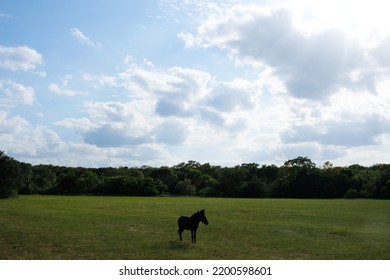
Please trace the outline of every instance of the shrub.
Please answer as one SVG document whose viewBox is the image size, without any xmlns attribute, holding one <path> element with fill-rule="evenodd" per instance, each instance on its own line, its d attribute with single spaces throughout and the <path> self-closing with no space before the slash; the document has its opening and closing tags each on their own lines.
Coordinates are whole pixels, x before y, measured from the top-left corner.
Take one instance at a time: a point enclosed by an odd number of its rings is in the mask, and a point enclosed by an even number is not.
<svg viewBox="0 0 390 280">
<path fill-rule="evenodd" d="M 344 196 L 346 198 L 351 199 L 355 199 L 359 197 L 360 197 L 359 192 L 357 190 L 353 189 L 348 189 Z"/>
</svg>

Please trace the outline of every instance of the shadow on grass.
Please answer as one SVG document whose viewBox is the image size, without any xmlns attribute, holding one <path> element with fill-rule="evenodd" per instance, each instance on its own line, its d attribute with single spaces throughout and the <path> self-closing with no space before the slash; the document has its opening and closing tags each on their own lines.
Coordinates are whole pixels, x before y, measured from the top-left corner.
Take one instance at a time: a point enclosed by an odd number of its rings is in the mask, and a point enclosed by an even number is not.
<svg viewBox="0 0 390 280">
<path fill-rule="evenodd" d="M 193 245 L 189 243 L 181 241 L 169 241 L 168 244 L 168 249 L 171 250 L 179 251 L 182 250 L 187 250 L 193 248 Z"/>
</svg>

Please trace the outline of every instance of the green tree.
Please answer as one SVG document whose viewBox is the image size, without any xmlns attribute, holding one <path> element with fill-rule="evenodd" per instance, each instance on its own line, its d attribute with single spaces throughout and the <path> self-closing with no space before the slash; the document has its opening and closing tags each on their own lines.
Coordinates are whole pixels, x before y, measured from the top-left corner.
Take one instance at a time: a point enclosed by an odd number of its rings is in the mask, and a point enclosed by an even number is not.
<svg viewBox="0 0 390 280">
<path fill-rule="evenodd" d="M 158 189 L 160 193 L 166 193 L 175 194 L 176 188 L 176 186 L 179 180 L 178 177 L 174 171 L 174 169 L 166 166 L 161 166 L 163 167 L 156 168 L 151 170 L 150 175 L 156 182 L 158 185 Z"/>
<path fill-rule="evenodd" d="M 57 185 L 57 177 L 55 172 L 54 171 L 54 167 L 50 165 L 39 165 L 37 166 L 33 166 L 32 170 L 33 172 L 33 179 L 32 177 L 34 192 L 37 193 L 42 193 L 40 194 L 51 192 Z"/>
<path fill-rule="evenodd" d="M 248 178 L 249 174 L 248 170 L 240 166 L 236 166 L 233 168 L 224 168 L 222 169 L 218 180 L 218 184 L 216 186 L 216 190 L 215 195 L 219 196 L 232 197 L 242 197 L 242 188 L 243 184 Z"/>
<path fill-rule="evenodd" d="M 321 197 L 321 193 L 322 193 L 319 175 L 315 164 L 311 160 L 306 157 L 297 157 L 297 158 L 286 161 L 280 169 L 278 174 L 278 178 L 273 182 L 272 186 L 271 195 L 277 197 L 307 198 L 314 198 Z"/>
<path fill-rule="evenodd" d="M 182 195 L 195 195 L 196 191 L 196 189 L 191 180 L 186 178 L 185 180 L 179 181 L 176 187 L 176 193 Z"/>
<path fill-rule="evenodd" d="M 7 198 L 16 196 L 21 185 L 20 172 L 20 166 L 19 162 L 8 156 L 2 151 L 0 151 L 0 198 Z"/>
<path fill-rule="evenodd" d="M 299 157 L 289 160 L 288 160 L 284 163 L 284 167 L 299 168 L 300 168 L 306 171 L 316 168 L 316 165 L 308 158 L 299 156 Z"/>
<path fill-rule="evenodd" d="M 256 177 L 252 177 L 251 179 L 243 183 L 241 192 L 241 196 L 251 198 L 261 198 L 266 197 L 266 195 L 267 183 L 262 179 Z"/>
<path fill-rule="evenodd" d="M 353 184 L 351 183 L 352 179 L 352 174 L 347 168 L 343 167 L 335 167 L 329 165 L 322 168 L 319 172 L 321 182 L 322 186 L 322 198 L 339 198 L 343 197 L 346 192 Z"/>
<path fill-rule="evenodd" d="M 77 193 L 86 194 L 91 194 L 96 192 L 98 184 L 99 184 L 99 179 L 96 173 L 89 169 L 85 169 L 82 173 L 75 181 L 75 185 Z"/>
<path fill-rule="evenodd" d="M 33 184 L 33 180 L 32 182 L 33 175 L 32 168 L 31 164 L 19 162 L 20 170 L 20 180 L 21 184 L 19 189 L 19 193 L 22 194 L 32 194 L 34 193 Z"/>
<path fill-rule="evenodd" d="M 390 164 L 376 164 L 370 169 L 378 171 L 379 173 L 379 179 L 377 183 L 375 194 L 376 199 L 377 198 L 388 199 L 390 198 Z"/>
<path fill-rule="evenodd" d="M 355 174 L 354 179 L 359 183 L 360 187 L 360 196 L 366 198 L 373 198 L 378 197 L 379 193 L 379 189 L 378 187 L 380 183 L 380 172 L 377 170 L 370 168 L 364 168 L 360 170 Z"/>
<path fill-rule="evenodd" d="M 52 188 L 50 193 L 55 194 L 70 194 L 75 193 L 75 189 L 77 177 L 75 173 L 74 168 L 63 168 L 57 176 L 57 184 L 55 188 Z"/>
</svg>

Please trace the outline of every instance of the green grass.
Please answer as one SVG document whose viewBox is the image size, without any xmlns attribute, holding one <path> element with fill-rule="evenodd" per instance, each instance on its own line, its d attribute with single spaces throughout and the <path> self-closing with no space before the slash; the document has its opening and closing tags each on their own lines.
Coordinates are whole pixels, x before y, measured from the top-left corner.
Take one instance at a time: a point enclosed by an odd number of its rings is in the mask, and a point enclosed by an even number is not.
<svg viewBox="0 0 390 280">
<path fill-rule="evenodd" d="M 0 200 L 0 259 L 202 259 L 386 259 L 390 259 L 390 201 L 378 200 L 304 200 L 282 199 L 234 199 L 179 197 L 152 197 L 148 198 L 134 197 L 46 196 L 19 196 L 14 199 Z M 205 208 L 210 225 L 199 224 L 197 245 L 191 244 L 190 232 L 184 231 L 182 243 L 178 240 L 177 220 L 180 215 L 191 215 L 194 210 Z"/>
</svg>

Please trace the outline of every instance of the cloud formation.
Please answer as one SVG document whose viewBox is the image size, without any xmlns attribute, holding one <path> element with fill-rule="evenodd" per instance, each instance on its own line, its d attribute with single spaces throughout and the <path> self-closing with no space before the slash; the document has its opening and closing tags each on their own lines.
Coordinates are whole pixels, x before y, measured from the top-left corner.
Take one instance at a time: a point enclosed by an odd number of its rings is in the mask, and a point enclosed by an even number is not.
<svg viewBox="0 0 390 280">
<path fill-rule="evenodd" d="M 1 82 L 0 80 L 0 106 L 11 106 L 11 107 L 19 105 L 33 105 L 36 98 L 34 89 L 31 87 L 25 86 L 21 84 L 17 83 L 13 81 L 9 81 Z"/>
<path fill-rule="evenodd" d="M 72 37 L 73 37 L 82 44 L 83 44 L 97 48 L 103 47 L 101 43 L 97 41 L 93 41 L 88 37 L 80 30 L 77 28 L 70 28 L 70 33 Z"/>
<path fill-rule="evenodd" d="M 126 69 L 113 76 L 88 76 L 87 82 L 103 88 L 105 92 L 114 89 L 126 97 L 127 101 L 103 102 L 89 101 L 84 103 L 83 108 L 84 116 L 79 119 L 70 118 L 59 121 L 55 124 L 72 129 L 81 136 L 85 144 L 92 145 L 100 148 L 141 149 L 153 146 L 168 152 L 172 147 L 196 147 L 203 144 L 203 151 L 210 149 L 216 153 L 215 144 L 228 147 L 229 151 L 220 151 L 218 157 L 222 158 L 227 155 L 237 160 L 263 160 L 273 161 L 299 155 L 303 152 L 321 159 L 329 160 L 346 155 L 346 149 L 357 147 L 382 145 L 381 136 L 389 132 L 387 128 L 389 111 L 386 105 L 389 97 L 379 86 L 376 98 L 369 92 L 365 94 L 345 90 L 333 93 L 326 103 L 317 100 L 297 98 L 289 94 L 279 79 L 275 76 L 275 72 L 267 68 L 254 79 L 237 78 L 226 81 L 220 81 L 207 72 L 178 67 L 165 69 L 132 64 Z"/>
<path fill-rule="evenodd" d="M 87 132 L 84 136 L 85 143 L 95 145 L 98 147 L 114 147 L 131 146 L 135 146 L 147 143 L 149 141 L 146 137 L 142 136 L 135 136 L 127 135 L 126 131 L 122 129 L 115 128 L 108 124 L 105 125 Z"/>
<path fill-rule="evenodd" d="M 210 134 L 210 129 L 230 134 L 237 130 L 238 125 L 244 127 L 242 119 L 248 117 L 242 111 L 251 111 L 256 108 L 263 83 L 252 82 L 241 79 L 235 79 L 231 81 L 217 81 L 208 73 L 194 69 L 175 67 L 167 69 L 142 67 L 133 63 L 130 67 L 114 76 L 109 77 L 110 83 L 105 83 L 108 77 L 87 75 L 87 82 L 109 90 L 114 88 L 130 99 L 125 102 L 99 102 L 89 101 L 84 103 L 83 110 L 86 114 L 79 122 L 74 118 L 63 119 L 55 124 L 73 129 L 82 134 L 85 143 L 95 145 L 99 147 L 128 147 L 142 145 L 166 145 L 170 146 L 183 145 L 190 138 L 190 143 L 194 141 L 210 141 L 201 134 Z"/>
<path fill-rule="evenodd" d="M 386 133 L 390 133 L 390 120 L 381 120 L 376 117 L 359 121 L 354 121 L 334 122 L 336 121 L 325 122 L 319 125 L 304 125 L 302 126 L 298 125 L 290 128 L 291 132 L 289 133 L 282 134 L 282 138 L 285 143 L 316 142 L 320 144 L 338 146 L 349 147 L 356 146 L 377 145 L 378 141 L 377 137 L 382 134 Z"/>
<path fill-rule="evenodd" d="M 36 69 L 37 66 L 43 63 L 43 58 L 41 54 L 36 51 L 36 50 L 26 46 L 14 47 L 7 47 L 0 45 L 0 68 L 2 68 L 13 71 L 30 71 Z"/>
<path fill-rule="evenodd" d="M 0 47 L 0 70 L 4 76 L 0 81 L 0 142 L 5 143 L 3 148 L 20 159 L 35 163 L 46 163 L 95 166 L 122 165 L 169 165 L 190 159 L 224 165 L 234 165 L 243 162 L 253 162 L 278 164 L 297 156 L 308 156 L 321 165 L 326 159 L 338 164 L 362 163 L 367 164 L 389 160 L 390 156 L 390 78 L 390 32 L 381 25 L 377 33 L 371 33 L 373 26 L 361 29 L 356 28 L 359 18 L 365 15 L 360 3 L 353 4 L 352 11 L 357 13 L 353 22 L 347 24 L 344 12 L 331 8 L 347 1 L 279 1 L 276 6 L 269 1 L 161 0 L 155 9 L 141 1 L 136 8 L 149 9 L 146 17 L 116 14 L 127 27 L 112 31 L 115 26 L 107 20 L 107 28 L 99 29 L 99 38 L 110 43 L 106 48 L 77 28 L 66 29 L 64 34 L 51 34 L 59 40 L 44 42 L 49 36 L 41 36 L 42 42 L 26 40 L 26 45 L 35 46 L 47 44 L 50 48 L 42 47 L 43 55 L 31 47 Z M 75 58 L 75 53 L 52 42 L 63 42 L 64 36 L 80 46 L 98 48 L 99 52 L 82 53 L 87 59 Z M 387 13 L 382 11 L 379 22 L 388 23 Z M 65 16 L 63 26 L 73 26 Z M 110 3 L 98 4 L 113 8 Z M 30 74 L 43 73 L 40 77 Z M 142 46 L 138 39 L 142 35 Z"/>
<path fill-rule="evenodd" d="M 36 157 L 34 156 L 42 157 L 54 155 L 63 151 L 66 145 L 58 134 L 45 126 L 41 125 L 33 126 L 24 118 L 17 116 L 13 116 L 5 112 L 0 112 L 0 142 L 3 143 L 2 148 L 6 151 L 11 151 L 15 154 L 30 157 Z"/>
<path fill-rule="evenodd" d="M 289 92 L 297 98 L 321 99 L 343 87 L 350 87 L 355 86 L 369 89 L 373 89 L 373 79 L 370 79 L 370 60 L 366 58 L 366 50 L 353 38 L 340 29 L 329 29 L 316 33 L 308 35 L 295 27 L 292 12 L 284 8 L 264 8 L 253 5 L 237 5 L 211 16 L 197 28 L 196 34 L 182 34 L 178 37 L 184 40 L 186 47 L 196 45 L 205 48 L 216 47 L 228 51 L 231 56 L 240 63 L 258 65 L 265 65 L 272 68 L 285 84 Z M 386 50 L 378 47 L 377 56 L 386 55 Z M 360 76 L 352 79 L 350 74 L 359 70 Z M 380 59 L 388 65 L 385 59 Z"/>
<path fill-rule="evenodd" d="M 62 84 L 60 85 L 56 83 L 50 83 L 48 87 L 49 90 L 54 93 L 59 95 L 68 96 L 84 95 L 87 93 L 79 91 L 70 89 L 68 86 L 69 82 L 72 80 L 72 76 L 70 75 L 68 75 L 62 78 Z"/>
</svg>

